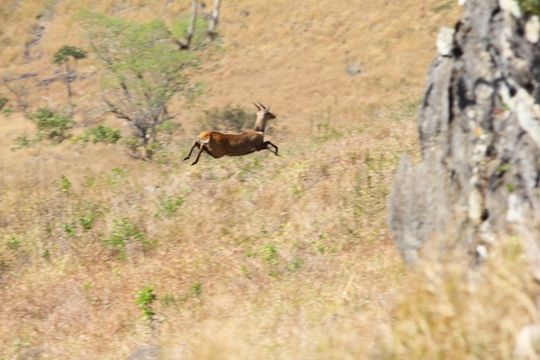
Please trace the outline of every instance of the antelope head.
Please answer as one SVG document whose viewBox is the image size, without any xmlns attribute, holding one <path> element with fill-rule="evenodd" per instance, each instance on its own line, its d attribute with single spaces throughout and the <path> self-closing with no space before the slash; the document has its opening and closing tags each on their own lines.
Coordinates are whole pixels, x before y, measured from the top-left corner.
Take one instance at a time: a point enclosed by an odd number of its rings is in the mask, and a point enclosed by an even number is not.
<svg viewBox="0 0 540 360">
<path fill-rule="evenodd" d="M 257 103 L 253 103 L 258 110 L 256 114 L 257 115 L 255 125 L 255 131 L 259 131 L 264 132 L 266 126 L 266 122 L 269 120 L 275 119 L 277 117 L 271 111 L 270 107 L 265 107 L 261 102 Z"/>
</svg>

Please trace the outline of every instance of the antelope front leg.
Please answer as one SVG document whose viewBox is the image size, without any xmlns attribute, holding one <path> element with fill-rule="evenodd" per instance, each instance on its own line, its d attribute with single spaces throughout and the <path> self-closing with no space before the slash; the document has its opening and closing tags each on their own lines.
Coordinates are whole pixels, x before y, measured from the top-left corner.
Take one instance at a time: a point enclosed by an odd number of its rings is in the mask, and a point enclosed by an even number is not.
<svg viewBox="0 0 540 360">
<path fill-rule="evenodd" d="M 275 151 L 273 152 L 276 156 L 280 156 L 278 154 L 278 150 L 279 150 L 277 146 L 271 142 L 270 141 L 266 141 L 263 145 L 269 150 L 272 151 L 267 147 L 270 146 L 271 146 L 275 148 Z"/>
<path fill-rule="evenodd" d="M 201 148 L 200 147 L 200 145 L 198 141 L 194 141 L 194 142 L 190 150 L 188 155 L 183 159 L 184 161 L 189 159 L 195 147 Z"/>
<path fill-rule="evenodd" d="M 199 144 L 199 151 L 197 156 L 195 160 L 191 165 L 193 166 L 194 165 L 198 163 L 196 162 L 198 162 L 201 155 L 202 153 L 204 149 L 205 151 L 205 145 L 203 144 Z"/>
</svg>

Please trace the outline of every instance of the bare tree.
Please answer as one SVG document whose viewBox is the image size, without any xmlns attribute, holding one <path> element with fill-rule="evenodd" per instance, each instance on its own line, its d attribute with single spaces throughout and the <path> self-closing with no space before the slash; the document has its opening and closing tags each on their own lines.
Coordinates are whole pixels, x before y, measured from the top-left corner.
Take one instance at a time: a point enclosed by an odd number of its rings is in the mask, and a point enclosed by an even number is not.
<svg viewBox="0 0 540 360">
<path fill-rule="evenodd" d="M 204 2 L 200 2 L 196 0 L 192 0 L 191 7 L 191 13 L 189 23 L 184 40 L 177 40 L 180 50 L 189 50 L 192 45 L 192 41 L 195 35 L 197 20 L 200 12 L 202 16 L 207 23 L 207 35 L 211 40 L 215 40 L 218 34 L 216 29 L 219 22 L 221 0 L 214 0 L 212 9 L 210 13 L 205 13 L 204 9 L 206 6 Z"/>
<path fill-rule="evenodd" d="M 73 70 L 70 64 L 70 58 L 76 63 L 76 61 L 87 57 L 87 53 L 85 50 L 75 47 L 71 46 L 64 46 L 55 53 L 53 62 L 57 65 L 63 65 L 65 73 L 64 76 L 64 80 L 66 87 L 70 109 L 70 113 L 72 116 L 74 107 L 72 100 L 73 94 L 71 84 L 76 78 L 76 73 L 74 68 Z"/>
</svg>

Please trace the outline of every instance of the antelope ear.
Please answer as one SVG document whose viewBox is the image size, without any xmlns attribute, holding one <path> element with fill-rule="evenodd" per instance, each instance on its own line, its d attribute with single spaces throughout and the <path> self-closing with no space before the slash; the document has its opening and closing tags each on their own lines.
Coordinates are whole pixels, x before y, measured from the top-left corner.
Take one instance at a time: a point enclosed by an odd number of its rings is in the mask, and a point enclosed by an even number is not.
<svg viewBox="0 0 540 360">
<path fill-rule="evenodd" d="M 260 109 L 259 105 L 257 105 L 254 101 L 253 103 L 254 105 L 260 112 L 261 108 Z"/>
</svg>

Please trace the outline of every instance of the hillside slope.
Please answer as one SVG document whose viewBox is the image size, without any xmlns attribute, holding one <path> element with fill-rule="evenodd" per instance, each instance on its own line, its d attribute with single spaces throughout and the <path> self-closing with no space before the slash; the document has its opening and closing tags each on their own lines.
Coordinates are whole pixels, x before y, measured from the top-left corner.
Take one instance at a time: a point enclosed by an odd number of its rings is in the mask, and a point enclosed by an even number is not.
<svg viewBox="0 0 540 360">
<path fill-rule="evenodd" d="M 438 28 L 457 16 L 455 1 L 291 1 L 224 0 L 220 25 L 221 43 L 218 50 L 204 55 L 202 67 L 191 74 L 191 81 L 203 83 L 204 91 L 189 108 L 182 98 L 174 99 L 175 121 L 182 126 L 162 158 L 150 163 L 130 158 L 122 145 L 37 144 L 13 151 L 15 137 L 36 132 L 20 111 L 0 116 L 0 188 L 0 284 L 4 298 L 0 314 L 0 344 L 3 358 L 114 359 L 160 350 L 163 358 L 357 358 L 380 353 L 388 345 L 391 309 L 408 276 L 386 232 L 386 198 L 393 171 L 402 152 L 415 153 L 415 119 Z M 82 6 L 139 22 L 158 17 L 170 22 L 190 5 L 185 1 L 147 5 L 142 1 L 3 1 L 0 14 L 5 24 L 0 33 L 0 75 L 12 77 L 32 72 L 36 75 L 20 81 L 27 91 L 30 111 L 47 104 L 61 108 L 67 103 L 62 82 L 39 87 L 38 82 L 56 75 L 50 58 L 62 44 L 87 46 L 73 16 Z M 271 106 L 278 116 L 272 125 L 272 141 L 280 146 L 281 158 L 264 151 L 247 157 L 215 160 L 204 156 L 195 168 L 180 160 L 200 127 L 201 111 L 230 104 L 248 107 L 254 99 Z M 99 66 L 91 56 L 77 66 L 82 78 L 75 83 L 77 133 L 92 124 L 105 122 L 122 128 L 126 125 L 105 114 L 99 100 Z M 145 320 L 133 297 L 149 285 L 158 298 L 147 303 L 155 314 L 152 323 Z M 361 69 L 354 77 L 347 73 L 348 66 Z M 1 88 L 13 108 L 15 99 Z M 37 38 L 35 24 L 46 29 Z M 34 44 L 25 59 L 25 43 Z"/>
</svg>

